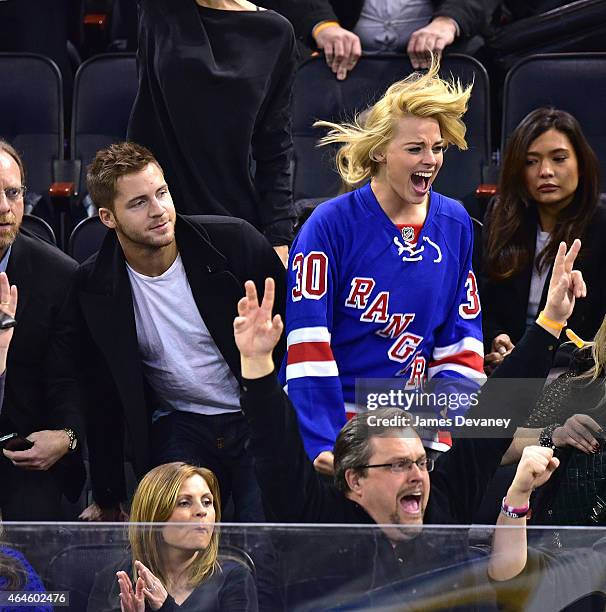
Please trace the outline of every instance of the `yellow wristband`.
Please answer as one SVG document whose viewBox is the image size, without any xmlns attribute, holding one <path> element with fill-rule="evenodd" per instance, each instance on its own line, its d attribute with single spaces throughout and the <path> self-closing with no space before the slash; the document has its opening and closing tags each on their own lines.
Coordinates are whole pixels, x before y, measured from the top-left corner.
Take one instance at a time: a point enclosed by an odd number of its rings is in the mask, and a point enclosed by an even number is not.
<svg viewBox="0 0 606 612">
<path fill-rule="evenodd" d="M 542 310 L 538 317 L 537 322 L 541 323 L 547 327 L 555 331 L 560 331 L 566 326 L 566 322 L 560 323 L 549 318 L 545 314 Z"/>
<path fill-rule="evenodd" d="M 565 333 L 568 339 L 572 342 L 578 347 L 576 348 L 582 348 L 585 344 L 585 342 L 575 333 L 569 328 L 567 328 Z"/>
<path fill-rule="evenodd" d="M 340 27 L 340 24 L 336 21 L 324 21 L 316 25 L 312 30 L 312 37 L 315 39 L 318 34 L 323 30 L 329 27 Z"/>
</svg>

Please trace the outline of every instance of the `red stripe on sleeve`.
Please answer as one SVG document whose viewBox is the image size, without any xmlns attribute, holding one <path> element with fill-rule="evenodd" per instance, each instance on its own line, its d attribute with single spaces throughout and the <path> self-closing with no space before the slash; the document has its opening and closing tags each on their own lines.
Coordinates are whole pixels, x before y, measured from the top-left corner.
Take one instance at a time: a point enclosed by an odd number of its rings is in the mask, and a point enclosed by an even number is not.
<svg viewBox="0 0 606 612">
<path fill-rule="evenodd" d="M 303 362 L 314 361 L 334 361 L 334 358 L 329 342 L 303 342 L 289 346 L 288 353 L 287 364 L 290 365 Z"/>
<path fill-rule="evenodd" d="M 478 371 L 483 372 L 483 359 L 477 352 L 466 350 L 432 362 L 428 366 L 428 368 L 450 363 L 463 365 Z"/>
</svg>

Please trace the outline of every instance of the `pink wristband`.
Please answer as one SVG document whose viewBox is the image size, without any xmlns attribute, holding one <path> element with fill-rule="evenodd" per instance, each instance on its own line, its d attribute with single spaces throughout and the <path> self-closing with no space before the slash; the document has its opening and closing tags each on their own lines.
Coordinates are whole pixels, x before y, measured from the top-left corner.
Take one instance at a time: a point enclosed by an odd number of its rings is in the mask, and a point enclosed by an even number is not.
<svg viewBox="0 0 606 612">
<path fill-rule="evenodd" d="M 502 503 L 501 512 L 507 517 L 516 519 L 520 518 L 524 518 L 528 514 L 530 509 L 529 503 L 522 507 L 517 507 L 509 506 L 506 502 L 506 497 L 504 497 Z"/>
</svg>

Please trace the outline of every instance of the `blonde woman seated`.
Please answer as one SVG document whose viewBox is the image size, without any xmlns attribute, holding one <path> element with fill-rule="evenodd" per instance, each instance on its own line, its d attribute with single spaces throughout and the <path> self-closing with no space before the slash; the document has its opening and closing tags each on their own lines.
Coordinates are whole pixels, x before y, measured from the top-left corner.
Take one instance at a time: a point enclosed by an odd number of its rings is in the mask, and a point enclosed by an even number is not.
<svg viewBox="0 0 606 612">
<path fill-rule="evenodd" d="M 108 568 L 97 576 L 88 603 L 88 612 L 112 611 L 131 612 L 182 610 L 194 612 L 227 611 L 256 611 L 258 606 L 254 579 L 248 568 L 235 560 L 218 561 L 219 533 L 215 526 L 220 520 L 220 504 L 218 481 L 210 470 L 178 462 L 157 466 L 145 475 L 136 490 L 132 505 L 129 532 L 129 538 L 132 557 L 115 567 Z M 181 523 L 173 525 L 140 525 L 135 523 Z"/>
</svg>

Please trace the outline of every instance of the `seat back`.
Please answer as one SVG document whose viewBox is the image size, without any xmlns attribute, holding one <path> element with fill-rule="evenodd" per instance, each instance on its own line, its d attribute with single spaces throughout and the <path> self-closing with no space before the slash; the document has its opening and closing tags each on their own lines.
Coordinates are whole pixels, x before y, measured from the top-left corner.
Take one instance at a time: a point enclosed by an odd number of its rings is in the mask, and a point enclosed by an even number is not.
<svg viewBox="0 0 606 612">
<path fill-rule="evenodd" d="M 69 591 L 69 606 L 61 609 L 67 612 L 81 612 L 87 609 L 87 602 L 95 580 L 96 574 L 105 568 L 118 563 L 127 556 L 127 541 L 113 543 L 97 544 L 80 544 L 68 546 L 55 555 L 49 562 L 44 579 L 49 588 L 55 591 Z"/>
<path fill-rule="evenodd" d="M 529 57 L 521 61 L 510 70 L 505 79 L 502 135 L 502 151 L 504 149 L 507 139 L 518 124 L 529 112 L 539 107 L 550 106 L 569 112 L 578 120 L 590 144 L 596 153 L 602 167 L 606 167 L 606 123 L 601 116 L 606 95 L 606 53 L 563 53 L 537 55 Z"/>
<path fill-rule="evenodd" d="M 42 218 L 28 214 L 24 214 L 21 227 L 38 237 L 56 246 L 57 244 L 55 234 L 51 226 Z"/>
<path fill-rule="evenodd" d="M 63 159 L 63 108 L 62 77 L 56 64 L 44 56 L 25 53 L 0 53 L 0 107 L 3 111 L 0 116 L 0 136 L 11 143 L 22 156 L 26 170 L 26 182 L 30 191 L 42 194 L 47 192 L 53 181 L 53 161 Z"/>
<path fill-rule="evenodd" d="M 128 540 L 119 540 L 109 543 L 92 543 L 72 545 L 68 546 L 56 554 L 49 562 L 43 579 L 49 588 L 55 591 L 68 591 L 70 595 L 69 607 L 60 608 L 66 612 L 81 612 L 87 609 L 87 604 L 97 573 L 113 565 L 117 565 L 128 556 Z M 254 577 L 256 574 L 255 566 L 250 556 L 244 549 L 233 545 L 220 544 L 218 555 L 219 563 L 228 560 L 236 561 L 249 570 Z"/>
<path fill-rule="evenodd" d="M 108 229 L 101 221 L 98 216 L 83 219 L 73 230 L 69 238 L 67 253 L 80 264 L 98 251 L 107 233 Z"/>
<path fill-rule="evenodd" d="M 330 147 L 317 148 L 317 140 L 325 134 L 325 130 L 313 128 L 313 122 L 320 119 L 336 122 L 351 120 L 355 114 L 366 109 L 381 97 L 389 85 L 408 76 L 413 70 L 407 56 L 390 54 L 363 56 L 345 81 L 337 81 L 321 58 L 312 58 L 301 65 L 296 76 L 294 90 L 293 134 L 295 153 L 294 199 L 315 198 L 335 195 L 339 191 L 340 179 L 334 168 L 335 149 Z M 463 84 L 474 83 L 469 109 L 464 118 L 467 128 L 468 151 L 462 152 L 452 146 L 445 154 L 444 164 L 435 184 L 437 190 L 448 196 L 464 200 L 472 199 L 476 188 L 481 182 L 481 168 L 489 162 L 490 152 L 489 84 L 487 72 L 478 61 L 468 56 L 453 54 L 443 57 L 440 72 L 441 76 L 459 78 Z"/>
<path fill-rule="evenodd" d="M 75 78 L 73 110 L 71 131 L 72 159 L 81 161 L 78 193 L 83 193 L 87 165 L 91 162 L 98 150 L 108 146 L 112 143 L 125 140 L 131 111 L 137 91 L 138 85 L 135 54 L 129 53 L 117 53 L 96 56 L 83 63 L 79 68 Z"/>
</svg>

